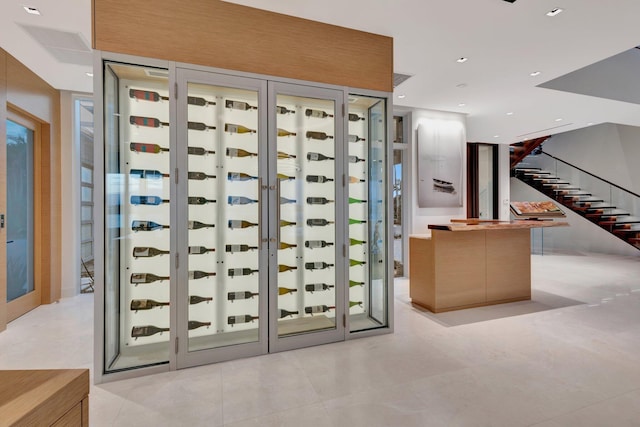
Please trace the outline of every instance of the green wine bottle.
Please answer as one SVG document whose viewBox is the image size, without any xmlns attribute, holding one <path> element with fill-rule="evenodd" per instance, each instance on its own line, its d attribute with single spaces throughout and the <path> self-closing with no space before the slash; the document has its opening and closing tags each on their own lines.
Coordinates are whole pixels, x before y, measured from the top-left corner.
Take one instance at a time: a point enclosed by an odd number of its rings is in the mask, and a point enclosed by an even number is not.
<svg viewBox="0 0 640 427">
<path fill-rule="evenodd" d="M 325 283 L 315 283 L 313 284 L 309 284 L 305 285 L 305 291 L 312 293 L 318 291 L 323 291 L 328 290 L 335 287 L 333 286 L 335 285 L 329 285 Z"/>
<path fill-rule="evenodd" d="M 349 204 L 355 204 L 366 203 L 366 200 L 362 199 L 352 198 L 354 197 L 349 197 Z"/>
<path fill-rule="evenodd" d="M 258 108 L 257 106 L 253 106 L 249 104 L 246 102 L 230 100 L 225 100 L 225 107 L 227 108 L 241 110 L 257 110 Z"/>
<path fill-rule="evenodd" d="M 229 269 L 228 270 L 228 275 L 229 277 L 242 276 L 250 275 L 259 271 L 258 269 L 242 268 L 231 268 Z"/>
<path fill-rule="evenodd" d="M 367 263 L 364 261 L 360 261 L 352 259 L 350 259 L 350 266 L 355 266 L 364 265 Z"/>
<path fill-rule="evenodd" d="M 236 292 L 228 292 L 228 300 L 233 302 L 233 301 L 237 300 L 246 299 L 251 299 L 255 296 L 259 295 L 258 293 L 254 293 L 249 291 L 238 291 Z"/>
<path fill-rule="evenodd" d="M 216 276 L 216 272 L 207 272 L 195 270 L 196 271 L 189 271 L 188 274 L 189 280 L 195 280 L 212 276 Z"/>
<path fill-rule="evenodd" d="M 288 114 L 290 113 L 295 114 L 295 112 L 294 110 L 290 110 L 283 106 L 276 106 L 276 113 L 279 114 Z"/>
<path fill-rule="evenodd" d="M 293 315 L 298 314 L 299 314 L 299 311 L 290 311 L 283 309 L 279 309 L 279 318 L 281 318 L 281 319 L 286 317 L 289 316 L 293 317 Z"/>
<path fill-rule="evenodd" d="M 161 282 L 165 280 L 169 280 L 171 276 L 160 276 L 150 273 L 132 273 L 130 277 L 130 283 L 135 285 L 140 284 L 147 284 L 159 281 Z"/>
<path fill-rule="evenodd" d="M 193 330 L 204 326 L 209 327 L 211 324 L 211 322 L 190 321 L 188 321 L 188 322 L 188 330 Z"/>
<path fill-rule="evenodd" d="M 190 246 L 189 245 L 188 250 L 189 255 L 193 255 L 204 254 L 215 251 L 215 248 L 207 248 L 203 246 Z"/>
<path fill-rule="evenodd" d="M 170 251 L 161 250 L 156 248 L 150 247 L 133 247 L 133 257 L 135 258 L 148 257 L 152 257 L 160 255 L 169 254 Z"/>
<path fill-rule="evenodd" d="M 188 229 L 191 230 L 195 230 L 205 228 L 212 228 L 216 226 L 213 224 L 208 224 L 197 221 L 188 221 Z"/>
<path fill-rule="evenodd" d="M 165 332 L 169 331 L 169 328 L 161 328 L 156 326 L 150 325 L 144 326 L 132 326 L 131 337 L 137 340 L 137 338 L 142 337 L 148 337 L 156 334 Z"/>
<path fill-rule="evenodd" d="M 130 304 L 130 308 L 132 311 L 145 310 L 149 310 L 153 308 L 158 307 L 168 306 L 171 304 L 168 302 L 159 302 L 155 300 L 149 299 L 133 299 Z"/>
<path fill-rule="evenodd" d="M 334 139 L 332 138 L 334 137 L 329 135 L 324 132 L 312 131 L 307 131 L 306 134 L 306 138 L 308 139 L 321 140 Z"/>
<path fill-rule="evenodd" d="M 244 314 L 246 315 L 240 315 L 228 316 L 228 318 L 227 323 L 233 327 L 233 325 L 238 324 L 252 322 L 260 317 L 256 316 L 254 316 L 248 315 Z"/>
<path fill-rule="evenodd" d="M 360 282 L 351 280 L 350 279 L 349 284 L 350 289 L 351 287 L 360 286 L 364 286 L 365 284 L 364 282 Z"/>
<path fill-rule="evenodd" d="M 365 220 L 361 220 L 349 218 L 349 225 L 358 224 L 364 224 L 368 222 Z"/>
<path fill-rule="evenodd" d="M 359 306 L 362 307 L 363 302 L 361 301 L 350 301 L 349 303 L 349 307 L 351 308 L 355 306 Z"/>
<path fill-rule="evenodd" d="M 213 298 L 211 297 L 205 297 L 194 295 L 193 295 L 189 297 L 189 304 L 197 304 L 203 302 L 207 302 L 207 303 L 213 300 Z"/>
<path fill-rule="evenodd" d="M 206 199 L 205 197 L 197 196 L 191 196 L 189 197 L 188 198 L 188 204 L 195 205 L 203 205 L 209 203 L 216 203 L 216 200 Z"/>
<path fill-rule="evenodd" d="M 366 242 L 367 241 L 355 239 L 354 238 L 350 238 L 350 246 L 359 245 L 365 244 Z"/>
</svg>

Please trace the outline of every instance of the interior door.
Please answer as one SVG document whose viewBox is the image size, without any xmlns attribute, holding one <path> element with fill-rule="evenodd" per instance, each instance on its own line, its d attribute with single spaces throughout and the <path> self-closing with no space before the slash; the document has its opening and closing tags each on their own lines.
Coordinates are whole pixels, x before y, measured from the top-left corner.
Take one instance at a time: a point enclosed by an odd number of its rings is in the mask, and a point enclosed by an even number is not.
<svg viewBox="0 0 640 427">
<path fill-rule="evenodd" d="M 270 325 L 269 350 L 272 352 L 342 340 L 344 339 L 344 221 L 339 220 L 344 216 L 342 155 L 344 122 L 343 111 L 344 95 L 342 91 L 271 82 L 269 87 L 270 117 L 269 197 L 270 225 L 269 247 Z"/>
</svg>

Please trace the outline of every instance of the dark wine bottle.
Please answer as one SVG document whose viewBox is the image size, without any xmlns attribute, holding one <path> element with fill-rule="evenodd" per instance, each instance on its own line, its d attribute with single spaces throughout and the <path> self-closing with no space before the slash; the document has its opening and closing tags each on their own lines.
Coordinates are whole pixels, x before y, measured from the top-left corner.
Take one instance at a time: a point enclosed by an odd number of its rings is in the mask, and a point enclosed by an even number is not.
<svg viewBox="0 0 640 427">
<path fill-rule="evenodd" d="M 168 306 L 171 304 L 168 302 L 159 302 L 155 300 L 149 299 L 133 299 L 130 304 L 130 308 L 132 311 L 145 310 L 149 310 L 156 307 Z"/>
<path fill-rule="evenodd" d="M 170 174 L 164 174 L 157 170 L 132 169 L 130 171 L 130 176 L 142 179 L 155 179 L 168 178 Z"/>
<path fill-rule="evenodd" d="M 278 289 L 278 293 L 280 296 L 288 294 L 293 294 L 291 293 L 297 292 L 297 289 L 292 288 L 280 287 Z"/>
<path fill-rule="evenodd" d="M 191 130 L 205 131 L 206 130 L 214 130 L 217 128 L 214 126 L 206 125 L 205 123 L 197 122 L 193 122 L 189 121 L 187 124 L 188 129 Z"/>
<path fill-rule="evenodd" d="M 349 163 L 352 163 L 365 162 L 365 160 L 366 159 L 360 158 L 354 155 L 349 155 L 348 158 Z"/>
<path fill-rule="evenodd" d="M 165 332 L 169 331 L 169 328 L 161 328 L 156 326 L 150 325 L 144 326 L 132 326 L 131 337 L 135 339 L 142 337 L 148 337 L 156 334 Z"/>
<path fill-rule="evenodd" d="M 215 251 L 215 248 L 207 248 L 203 246 L 189 246 L 188 249 L 188 254 L 191 255 L 200 254 L 204 254 Z"/>
<path fill-rule="evenodd" d="M 297 266 L 290 266 L 281 264 L 279 265 L 278 266 L 279 272 L 283 272 L 292 271 L 297 269 Z"/>
<path fill-rule="evenodd" d="M 160 276 L 150 273 L 132 273 L 130 277 L 130 283 L 135 285 L 140 284 L 147 284 L 159 281 L 161 282 L 165 280 L 169 280 L 171 278 L 168 276 Z"/>
<path fill-rule="evenodd" d="M 225 132 L 243 134 L 247 133 L 250 134 L 256 133 L 256 130 L 248 128 L 248 127 L 242 125 L 234 124 L 227 123 L 226 125 L 225 123 Z"/>
<path fill-rule="evenodd" d="M 191 230 L 195 230 L 205 228 L 212 228 L 216 226 L 213 224 L 208 224 L 197 221 L 188 221 L 188 229 Z"/>
<path fill-rule="evenodd" d="M 279 309 L 279 318 L 281 318 L 281 319 L 286 317 L 289 316 L 293 317 L 293 315 L 298 314 L 299 314 L 299 311 L 290 311 L 283 309 Z"/>
<path fill-rule="evenodd" d="M 306 177 L 306 181 L 310 183 L 320 183 L 331 182 L 335 180 L 333 179 L 325 177 L 327 176 L 318 175 L 307 175 Z"/>
<path fill-rule="evenodd" d="M 250 246 L 246 244 L 227 244 L 226 247 L 226 252 L 232 253 L 239 252 L 246 252 L 250 250 L 256 250 L 259 248 L 256 246 Z"/>
<path fill-rule="evenodd" d="M 276 106 L 276 113 L 279 114 L 288 114 L 290 113 L 295 114 L 295 110 L 290 110 L 283 106 Z"/>
<path fill-rule="evenodd" d="M 335 200 L 330 200 L 324 197 L 307 197 L 306 202 L 307 200 L 307 204 L 318 205 L 322 205 L 335 202 L 333 201 Z"/>
<path fill-rule="evenodd" d="M 227 323 L 232 326 L 235 324 L 238 324 L 252 322 L 260 317 L 256 316 L 246 315 L 236 315 L 234 316 L 228 316 L 228 318 Z"/>
<path fill-rule="evenodd" d="M 193 147 L 189 146 L 191 147 L 187 147 L 188 154 L 191 155 L 198 155 L 203 156 L 209 154 L 215 154 L 215 151 L 211 150 L 208 150 L 202 147 Z"/>
<path fill-rule="evenodd" d="M 228 276 L 230 277 L 243 276 L 250 275 L 259 271 L 258 269 L 242 268 L 231 268 L 229 269 L 228 270 Z"/>
<path fill-rule="evenodd" d="M 325 219 L 319 218 L 312 218 L 307 220 L 306 222 L 308 226 L 326 226 L 335 222 L 333 221 L 329 221 Z"/>
<path fill-rule="evenodd" d="M 169 148 L 164 148 L 157 144 L 133 142 L 132 142 L 130 144 L 130 150 L 135 152 L 144 153 L 154 153 L 169 152 Z"/>
<path fill-rule="evenodd" d="M 156 223 L 152 221 L 148 221 L 134 220 L 132 223 L 132 230 L 136 232 L 139 231 L 151 231 L 164 229 L 168 229 L 170 225 L 163 225 Z"/>
<path fill-rule="evenodd" d="M 195 280 L 212 276 L 216 276 L 216 272 L 207 272 L 195 270 L 193 271 L 189 271 L 188 274 L 189 280 Z"/>
<path fill-rule="evenodd" d="M 287 249 L 289 249 L 297 247 L 297 245 L 296 244 L 292 244 L 281 241 L 280 241 L 278 249 L 282 250 Z"/>
<path fill-rule="evenodd" d="M 307 159 L 310 161 L 319 161 L 330 160 L 334 160 L 334 157 L 327 156 L 321 153 L 313 152 L 308 152 L 307 155 Z"/>
<path fill-rule="evenodd" d="M 348 137 L 348 141 L 350 142 L 357 143 L 355 142 L 365 141 L 365 138 L 363 138 L 357 135 L 349 134 Z"/>
<path fill-rule="evenodd" d="M 296 203 L 296 200 L 294 199 L 289 199 L 284 197 L 280 197 L 280 204 L 292 204 Z"/>
<path fill-rule="evenodd" d="M 193 330 L 202 327 L 209 327 L 211 324 L 211 322 L 190 321 L 188 321 L 188 322 L 188 330 Z"/>
<path fill-rule="evenodd" d="M 308 270 L 325 269 L 335 266 L 332 264 L 324 262 L 306 262 L 304 267 Z"/>
<path fill-rule="evenodd" d="M 227 148 L 226 151 L 226 155 L 230 157 L 251 157 L 256 156 L 259 154 L 251 152 L 250 152 L 246 150 L 238 148 Z"/>
<path fill-rule="evenodd" d="M 225 103 L 226 108 L 242 110 L 257 110 L 257 106 L 252 106 L 250 105 L 246 102 L 230 100 L 226 100 Z"/>
<path fill-rule="evenodd" d="M 203 172 L 188 171 L 188 179 L 195 180 L 203 180 L 211 178 L 216 178 L 216 175 L 209 175 Z"/>
<path fill-rule="evenodd" d="M 365 283 L 364 282 L 360 282 L 351 280 L 350 279 L 349 284 L 350 289 L 351 287 L 360 286 L 364 286 Z"/>
<path fill-rule="evenodd" d="M 232 229 L 245 228 L 253 227 L 258 225 L 258 223 L 253 223 L 248 221 L 242 220 L 229 220 L 228 223 L 228 228 Z"/>
<path fill-rule="evenodd" d="M 149 196 L 131 195 L 130 198 L 130 203 L 133 205 L 152 205 L 156 206 L 165 203 L 169 203 L 169 199 L 163 199 L 158 196 Z"/>
<path fill-rule="evenodd" d="M 333 114 L 329 114 L 324 111 L 313 109 L 306 109 L 304 114 L 308 117 L 321 118 L 334 117 L 334 115 Z"/>
<path fill-rule="evenodd" d="M 350 266 L 354 266 L 365 265 L 366 263 L 365 261 L 361 261 L 352 259 L 350 259 Z"/>
<path fill-rule="evenodd" d="M 202 97 L 188 96 L 187 99 L 187 104 L 190 105 L 201 106 L 216 105 L 216 101 L 209 101 Z"/>
<path fill-rule="evenodd" d="M 335 287 L 333 286 L 335 285 L 330 285 L 323 283 L 316 283 L 314 284 L 309 284 L 305 285 L 305 291 L 312 293 L 318 291 L 323 291 L 328 290 Z"/>
<path fill-rule="evenodd" d="M 308 314 L 314 314 L 327 312 L 333 309 L 335 309 L 335 306 L 320 305 L 316 305 L 314 306 L 309 306 L 305 307 L 305 313 Z"/>
<path fill-rule="evenodd" d="M 130 124 L 133 125 L 140 126 L 157 128 L 171 125 L 167 122 L 163 122 L 156 118 L 137 116 L 132 115 L 130 118 Z"/>
<path fill-rule="evenodd" d="M 258 177 L 250 175 L 246 173 L 238 172 L 228 172 L 227 177 L 228 181 L 245 181 L 258 179 Z"/>
<path fill-rule="evenodd" d="M 308 249 L 322 248 L 332 246 L 335 244 L 324 240 L 308 240 L 306 241 L 305 242 L 305 247 L 310 248 Z"/>
<path fill-rule="evenodd" d="M 365 117 L 362 117 L 357 114 L 351 113 L 349 113 L 348 116 L 348 120 L 351 121 L 356 122 L 361 120 L 365 120 Z"/>
<path fill-rule="evenodd" d="M 296 157 L 296 155 L 289 154 L 281 151 L 278 151 L 277 154 L 277 158 L 280 159 L 295 159 Z"/>
<path fill-rule="evenodd" d="M 213 298 L 211 297 L 204 297 L 194 295 L 189 297 L 189 304 L 194 305 L 192 304 L 197 304 L 203 302 L 207 302 L 207 303 L 213 300 Z"/>
<path fill-rule="evenodd" d="M 215 203 L 216 201 L 217 200 L 206 199 L 205 197 L 195 196 L 192 196 L 188 197 L 188 204 L 195 205 L 203 205 L 209 203 Z"/>
<path fill-rule="evenodd" d="M 329 135 L 324 132 L 312 131 L 307 131 L 306 134 L 306 138 L 308 139 L 321 140 L 334 139 L 332 138 L 334 137 Z"/>
<path fill-rule="evenodd" d="M 148 257 L 152 257 L 160 255 L 168 254 L 171 252 L 169 251 L 162 250 L 151 247 L 133 247 L 133 258 Z"/>
<path fill-rule="evenodd" d="M 228 196 L 228 204 L 231 205 L 244 205 L 253 203 L 257 203 L 259 201 L 256 199 L 251 199 L 247 197 L 241 196 Z"/>
<path fill-rule="evenodd" d="M 255 296 L 259 295 L 258 293 L 254 293 L 249 291 L 239 291 L 237 292 L 228 292 L 227 299 L 230 301 L 245 299 L 251 299 Z"/>
<path fill-rule="evenodd" d="M 140 90 L 136 89 L 129 89 L 129 94 L 130 98 L 134 99 L 143 100 L 154 102 L 158 102 L 162 100 L 169 100 L 169 96 L 162 96 L 158 93 L 153 91 Z"/>
</svg>

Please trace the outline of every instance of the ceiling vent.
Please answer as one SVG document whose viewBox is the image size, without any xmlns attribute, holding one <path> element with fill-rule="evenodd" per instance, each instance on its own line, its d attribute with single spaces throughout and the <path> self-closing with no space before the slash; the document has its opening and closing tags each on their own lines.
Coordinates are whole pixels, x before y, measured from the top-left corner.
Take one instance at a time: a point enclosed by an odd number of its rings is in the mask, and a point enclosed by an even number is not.
<svg viewBox="0 0 640 427">
<path fill-rule="evenodd" d="M 91 49 L 81 33 L 76 33 L 68 32 L 47 28 L 21 24 L 22 28 L 51 54 L 57 60 L 62 63 L 74 64 L 78 65 L 89 66 L 93 66 L 93 57 Z"/>
<path fill-rule="evenodd" d="M 393 73 L 393 87 L 395 88 L 410 78 L 412 75 Z"/>
</svg>

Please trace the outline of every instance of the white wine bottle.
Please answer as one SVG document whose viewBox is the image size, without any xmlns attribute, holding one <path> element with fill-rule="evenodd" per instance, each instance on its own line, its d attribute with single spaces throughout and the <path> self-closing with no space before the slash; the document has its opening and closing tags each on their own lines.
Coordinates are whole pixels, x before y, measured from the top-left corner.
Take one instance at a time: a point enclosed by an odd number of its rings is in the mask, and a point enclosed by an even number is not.
<svg viewBox="0 0 640 427">
<path fill-rule="evenodd" d="M 334 115 L 333 114 L 329 114 L 322 110 L 310 109 L 309 108 L 305 110 L 305 115 L 308 117 L 321 118 L 334 117 Z"/>
<path fill-rule="evenodd" d="M 253 157 L 259 155 L 256 153 L 250 152 L 246 150 L 238 148 L 227 148 L 226 151 L 226 155 L 229 157 Z"/>
<path fill-rule="evenodd" d="M 242 196 L 228 196 L 228 204 L 231 205 L 244 205 L 258 202 L 258 200 Z"/>
<path fill-rule="evenodd" d="M 191 130 L 205 131 L 206 130 L 215 130 L 217 126 L 211 126 L 204 123 L 198 122 L 193 122 L 189 121 L 187 124 L 188 129 Z"/>
<path fill-rule="evenodd" d="M 188 221 L 188 229 L 191 230 L 195 230 L 205 228 L 212 228 L 216 226 L 213 224 L 209 224 L 203 223 L 199 221 Z"/>
<path fill-rule="evenodd" d="M 325 283 L 316 283 L 312 284 L 309 284 L 305 285 L 305 291 L 312 293 L 314 293 L 312 292 L 331 290 L 329 289 L 334 288 L 334 285 L 329 285 Z"/>
<path fill-rule="evenodd" d="M 130 198 L 130 203 L 133 205 L 150 205 L 157 206 L 161 204 L 171 202 L 167 199 L 163 199 L 157 196 L 151 196 L 131 195 Z"/>
<path fill-rule="evenodd" d="M 296 244 L 292 244 L 281 241 L 280 241 L 278 249 L 282 250 L 285 249 L 289 249 L 297 247 L 297 245 Z"/>
<path fill-rule="evenodd" d="M 279 114 L 295 114 L 295 112 L 294 110 L 290 110 L 283 106 L 276 106 L 276 113 Z"/>
<path fill-rule="evenodd" d="M 148 257 L 153 257 L 155 256 L 168 254 L 171 252 L 167 250 L 161 250 L 156 248 L 150 247 L 133 247 L 133 258 Z"/>
<path fill-rule="evenodd" d="M 280 173 L 277 174 L 277 179 L 281 181 L 288 181 L 295 180 L 295 176 L 290 176 Z"/>
<path fill-rule="evenodd" d="M 364 179 L 360 179 L 356 177 L 352 176 L 349 176 L 349 183 L 355 183 L 366 182 L 366 180 Z"/>
<path fill-rule="evenodd" d="M 365 160 L 366 159 L 360 158 L 354 155 L 349 155 L 348 158 L 349 163 L 352 163 L 365 162 Z"/>
<path fill-rule="evenodd" d="M 295 204 L 296 202 L 296 200 L 295 199 L 291 199 L 283 197 L 280 197 L 280 204 Z"/>
<path fill-rule="evenodd" d="M 321 140 L 333 139 L 333 136 L 331 136 L 324 132 L 312 131 L 307 131 L 306 134 L 306 138 L 308 139 Z"/>
<path fill-rule="evenodd" d="M 289 154 L 281 151 L 278 151 L 277 154 L 278 159 L 295 159 L 296 157 L 296 155 Z"/>
<path fill-rule="evenodd" d="M 285 220 L 280 220 L 280 227 L 292 226 L 296 225 L 296 222 L 289 221 Z"/>
<path fill-rule="evenodd" d="M 365 117 L 360 116 L 357 114 L 353 113 L 349 113 L 348 116 L 349 121 L 357 122 L 358 121 L 363 120 L 364 122 L 365 118 Z"/>
<path fill-rule="evenodd" d="M 335 180 L 322 175 L 321 175 L 307 175 L 306 177 L 306 181 L 310 183 L 320 183 L 331 182 Z"/>
<path fill-rule="evenodd" d="M 227 108 L 241 110 L 257 110 L 258 106 L 253 106 L 249 104 L 246 102 L 230 100 L 225 100 L 225 107 Z"/>
<path fill-rule="evenodd" d="M 310 249 L 320 248 L 329 247 L 334 245 L 334 243 L 328 242 L 324 240 L 308 240 L 306 241 L 305 242 L 305 247 L 309 248 Z"/>
<path fill-rule="evenodd" d="M 144 231 L 151 231 L 165 229 L 169 229 L 169 225 L 164 225 L 151 221 L 133 220 L 131 228 L 133 232 Z"/>
<path fill-rule="evenodd" d="M 130 304 L 130 310 L 134 311 L 143 310 L 149 310 L 153 308 L 158 307 L 162 308 L 164 306 L 168 306 L 171 304 L 168 302 L 160 302 L 155 300 L 149 299 L 133 299 Z"/>
<path fill-rule="evenodd" d="M 364 286 L 365 284 L 364 282 L 360 282 L 352 280 L 351 281 L 350 279 L 349 284 L 350 289 L 351 287 L 360 286 Z"/>
<path fill-rule="evenodd" d="M 279 296 L 290 294 L 292 294 L 295 292 L 297 292 L 297 289 L 292 288 L 280 287 L 279 286 L 278 291 Z"/>
<path fill-rule="evenodd" d="M 335 309 L 335 306 L 320 305 L 316 305 L 314 306 L 309 306 L 305 307 L 305 313 L 308 314 L 314 314 L 327 312 L 331 310 Z"/>
<path fill-rule="evenodd" d="M 298 268 L 295 266 L 290 266 L 281 264 L 279 265 L 278 266 L 279 272 L 284 272 L 296 270 Z"/>
<path fill-rule="evenodd" d="M 250 250 L 256 250 L 259 248 L 256 246 L 250 246 L 246 244 L 227 244 L 225 247 L 226 252 L 230 253 L 241 252 L 246 252 Z"/>
<path fill-rule="evenodd" d="M 331 200 L 324 197 L 307 197 L 306 202 L 308 203 L 306 204 L 317 205 L 323 205 L 334 202 L 334 200 Z"/>
<path fill-rule="evenodd" d="M 358 245 L 362 245 L 366 243 L 367 242 L 363 240 L 353 239 L 355 238 L 350 238 L 350 246 Z"/>
<path fill-rule="evenodd" d="M 327 156 L 321 153 L 313 152 L 308 152 L 307 155 L 307 159 L 310 161 L 319 161 L 330 160 L 334 160 L 334 157 Z"/>
<path fill-rule="evenodd" d="M 291 132 L 281 128 L 278 128 L 277 131 L 277 136 L 280 137 L 285 137 L 294 136 L 298 135 L 294 132 Z"/>
<path fill-rule="evenodd" d="M 354 266 L 365 265 L 366 263 L 365 261 L 361 261 L 352 259 L 350 259 L 350 266 Z"/>
<path fill-rule="evenodd" d="M 227 177 L 228 181 L 244 181 L 255 180 L 259 178 L 257 176 L 253 176 L 246 173 L 238 172 L 228 172 Z"/>
<path fill-rule="evenodd" d="M 192 196 L 188 197 L 188 204 L 195 205 L 203 205 L 209 203 L 216 203 L 216 200 L 210 199 L 206 199 L 205 197 L 197 196 Z"/>
<path fill-rule="evenodd" d="M 130 283 L 135 285 L 140 284 L 147 284 L 159 281 L 161 282 L 165 280 L 169 280 L 171 278 L 168 276 L 160 276 L 150 273 L 132 273 L 130 277 Z"/>
<path fill-rule="evenodd" d="M 227 297 L 228 300 L 232 302 L 236 300 L 249 299 L 253 299 L 253 297 L 259 295 L 258 293 L 254 293 L 249 291 L 237 291 L 235 292 L 228 292 Z"/>
<path fill-rule="evenodd" d="M 334 264 L 332 264 L 324 262 L 306 262 L 305 265 L 305 269 L 310 270 L 322 269 L 326 269 L 334 266 Z"/>
<path fill-rule="evenodd" d="M 365 138 L 363 138 L 357 135 L 351 134 L 349 134 L 348 137 L 348 141 L 354 143 L 362 141 L 365 141 Z"/>
<path fill-rule="evenodd" d="M 135 339 L 142 337 L 148 337 L 159 333 L 160 334 L 169 331 L 169 328 L 162 328 L 152 325 L 147 325 L 143 326 L 132 326 L 131 337 Z"/>
<path fill-rule="evenodd" d="M 247 228 L 251 227 L 258 226 L 258 223 L 253 223 L 248 221 L 242 220 L 228 220 L 228 228 L 232 229 Z"/>
<path fill-rule="evenodd" d="M 215 251 L 215 248 L 207 248 L 203 246 L 189 246 L 188 249 L 188 254 L 191 255 L 195 255 L 204 254 Z"/>
<path fill-rule="evenodd" d="M 188 179 L 195 180 L 203 180 L 211 178 L 216 178 L 216 175 L 209 175 L 203 172 L 188 171 Z"/>
<path fill-rule="evenodd" d="M 355 306 L 363 307 L 363 302 L 361 301 L 349 301 L 349 308 L 351 308 Z"/>
<path fill-rule="evenodd" d="M 250 275 L 259 271 L 258 269 L 242 268 L 231 268 L 229 269 L 228 270 L 228 276 L 230 277 L 243 276 Z"/>
<path fill-rule="evenodd" d="M 333 221 L 329 221 L 325 219 L 321 218 L 309 218 L 311 219 L 307 219 L 307 225 L 312 227 L 315 226 L 326 226 L 335 222 Z"/>
<path fill-rule="evenodd" d="M 225 123 L 225 132 L 243 134 L 249 133 L 250 134 L 256 133 L 256 130 L 248 128 L 248 127 L 242 125 L 234 124 L 227 123 L 226 125 Z"/>
<path fill-rule="evenodd" d="M 244 315 L 240 315 L 228 316 L 228 318 L 227 323 L 233 327 L 233 325 L 238 324 L 252 322 L 260 317 L 256 316 L 253 316 L 246 314 Z"/>
<path fill-rule="evenodd" d="M 195 280 L 212 276 L 216 276 L 216 272 L 207 272 L 195 270 L 196 271 L 190 271 L 188 272 L 188 276 L 189 280 Z"/>
</svg>

